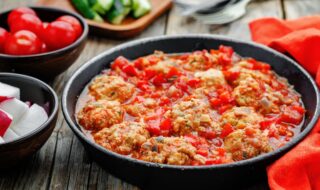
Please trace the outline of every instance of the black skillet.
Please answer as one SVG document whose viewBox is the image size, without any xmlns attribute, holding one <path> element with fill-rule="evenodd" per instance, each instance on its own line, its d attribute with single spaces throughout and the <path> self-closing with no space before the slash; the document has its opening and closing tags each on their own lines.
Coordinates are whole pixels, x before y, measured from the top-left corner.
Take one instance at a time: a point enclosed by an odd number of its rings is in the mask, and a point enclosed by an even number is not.
<svg viewBox="0 0 320 190">
<path fill-rule="evenodd" d="M 62 95 L 62 109 L 66 120 L 72 130 L 83 144 L 86 150 L 91 157 L 110 173 L 128 182 L 147 189 L 236 189 L 247 188 L 247 185 L 258 183 L 257 180 L 264 180 L 266 167 L 285 153 L 299 142 L 310 132 L 318 118 L 319 112 L 319 94 L 318 89 L 314 81 L 306 71 L 294 61 L 284 55 L 264 46 L 249 42 L 245 42 L 220 36 L 208 35 L 182 35 L 178 36 L 169 36 L 148 38 L 126 43 L 111 49 L 97 56 L 89 61 L 74 73 L 67 83 Z M 138 57 L 153 53 L 154 50 L 160 50 L 169 53 L 177 53 L 188 52 L 196 50 L 216 48 L 221 44 L 233 47 L 235 51 L 242 56 L 247 57 L 251 57 L 269 63 L 276 72 L 280 75 L 286 77 L 289 81 L 302 96 L 302 100 L 307 111 L 305 120 L 302 126 L 301 133 L 286 145 L 270 153 L 253 158 L 229 164 L 206 166 L 176 166 L 151 163 L 138 160 L 117 154 L 107 150 L 96 144 L 86 137 L 81 131 L 75 120 L 75 107 L 78 96 L 91 79 L 98 74 L 104 69 L 109 68 L 111 62 L 118 56 L 122 55 L 130 59 L 134 59 Z"/>
</svg>

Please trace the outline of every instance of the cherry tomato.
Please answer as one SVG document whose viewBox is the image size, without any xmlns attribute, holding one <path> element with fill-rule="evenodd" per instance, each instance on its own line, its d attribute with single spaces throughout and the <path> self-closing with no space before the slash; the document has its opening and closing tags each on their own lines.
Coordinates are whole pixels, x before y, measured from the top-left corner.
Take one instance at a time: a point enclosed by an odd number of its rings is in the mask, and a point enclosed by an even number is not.
<svg viewBox="0 0 320 190">
<path fill-rule="evenodd" d="M 5 48 L 4 46 L 5 53 L 13 55 L 27 55 L 40 53 L 42 48 L 42 43 L 40 40 L 33 32 L 25 30 L 21 30 L 8 37 L 7 41 L 6 39 Z"/>
<path fill-rule="evenodd" d="M 73 43 L 76 39 L 76 33 L 71 24 L 61 21 L 54 21 L 49 24 L 44 30 L 44 35 L 45 33 L 43 40 L 46 44 L 49 49 L 54 50 L 62 48 L 67 46 Z"/>
<path fill-rule="evenodd" d="M 8 23 L 9 25 L 14 22 L 15 22 L 17 18 L 21 16 L 23 14 L 29 14 L 33 15 L 37 16 L 36 15 L 35 11 L 27 7 L 19 7 L 21 8 L 17 8 L 10 12 L 9 16 L 8 17 Z"/>
<path fill-rule="evenodd" d="M 59 21 L 63 21 L 68 23 L 71 24 L 74 29 L 76 33 L 76 36 L 79 37 L 82 33 L 83 30 L 80 22 L 75 17 L 67 15 L 65 15 L 60 17 L 56 20 Z"/>
<path fill-rule="evenodd" d="M 10 35 L 5 29 L 0 27 L 0 53 L 4 51 L 4 48 L 5 42 L 9 36 Z"/>
<path fill-rule="evenodd" d="M 20 30 L 28 30 L 36 34 L 36 35 L 40 35 L 42 31 L 42 23 L 40 19 L 36 16 L 31 14 L 24 14 L 14 20 L 9 26 L 10 26 L 10 30 L 13 34 L 14 33 Z"/>
</svg>

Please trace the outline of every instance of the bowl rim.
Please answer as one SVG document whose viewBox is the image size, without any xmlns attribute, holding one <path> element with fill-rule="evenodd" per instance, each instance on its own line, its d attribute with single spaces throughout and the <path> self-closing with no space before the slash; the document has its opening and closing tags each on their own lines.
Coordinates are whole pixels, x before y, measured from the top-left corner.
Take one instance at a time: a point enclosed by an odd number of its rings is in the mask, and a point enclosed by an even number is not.
<svg viewBox="0 0 320 190">
<path fill-rule="evenodd" d="M 77 40 L 65 47 L 55 50 L 47 52 L 37 54 L 25 55 L 12 55 L 8 54 L 0 53 L 0 58 L 10 59 L 19 60 L 37 58 L 42 58 L 48 56 L 56 56 L 64 53 L 79 46 L 86 38 L 88 35 L 89 31 L 89 27 L 87 23 L 84 18 L 77 13 L 73 12 L 67 10 L 54 7 L 46 6 L 24 6 L 22 7 L 27 7 L 33 9 L 37 14 L 37 10 L 43 9 L 42 10 L 57 12 L 62 14 L 61 15 L 61 16 L 65 14 L 70 15 L 76 18 L 81 24 L 83 28 L 82 34 L 77 38 Z M 12 8 L 4 11 L 0 12 L 0 15 L 7 14 L 8 14 L 13 10 L 16 8 Z M 23 62 L 22 62 L 18 64 L 23 64 Z"/>
<path fill-rule="evenodd" d="M 221 169 L 238 167 L 249 166 L 253 164 L 267 160 L 278 155 L 278 154 L 285 153 L 296 145 L 305 138 L 308 133 L 312 130 L 320 114 L 320 109 L 316 109 L 309 123 L 302 132 L 284 146 L 271 152 L 248 159 L 225 164 L 196 166 L 186 166 L 162 164 L 144 161 L 136 159 L 110 151 L 97 144 L 88 138 L 72 120 L 67 109 L 67 100 L 68 92 L 75 78 L 89 67 L 104 57 L 120 50 L 135 46 L 152 42 L 163 41 L 167 40 L 196 38 L 200 39 L 217 40 L 217 39 L 234 43 L 238 43 L 258 48 L 273 54 L 276 56 L 289 62 L 302 72 L 311 83 L 316 93 L 316 108 L 319 108 L 320 104 L 320 99 L 319 90 L 315 82 L 309 73 L 296 62 L 285 55 L 278 52 L 266 46 L 252 42 L 235 39 L 221 35 L 201 34 L 186 34 L 182 35 L 175 35 L 151 37 L 136 40 L 119 45 L 105 51 L 89 60 L 74 72 L 67 82 L 62 93 L 61 104 L 63 114 L 68 125 L 77 136 L 81 140 L 90 145 L 90 147 L 102 153 L 120 160 L 125 161 L 142 166 L 175 170 L 202 170 Z"/>
<path fill-rule="evenodd" d="M 59 103 L 57 94 L 55 92 L 49 85 L 42 81 L 36 78 L 29 76 L 21 74 L 12 73 L 4 72 L 0 72 L 0 77 L 12 77 L 19 78 L 25 80 L 33 81 L 34 82 L 38 85 L 47 89 L 49 94 L 50 94 L 53 96 L 53 100 L 54 104 L 52 106 L 52 111 L 50 115 L 48 115 L 48 120 L 47 118 L 46 122 L 41 125 L 35 130 L 34 130 L 28 134 L 18 138 L 18 139 L 12 141 L 6 142 L 0 144 L 0 147 L 8 146 L 20 143 L 31 138 L 33 138 L 33 136 L 39 133 L 46 128 L 50 126 L 50 124 L 54 119 L 58 112 Z"/>
</svg>

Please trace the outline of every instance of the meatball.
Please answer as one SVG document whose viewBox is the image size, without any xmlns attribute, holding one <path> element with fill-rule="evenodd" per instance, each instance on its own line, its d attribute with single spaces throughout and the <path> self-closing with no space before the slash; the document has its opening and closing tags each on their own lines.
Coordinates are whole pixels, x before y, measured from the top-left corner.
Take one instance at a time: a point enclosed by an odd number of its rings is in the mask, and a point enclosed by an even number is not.
<svg viewBox="0 0 320 190">
<path fill-rule="evenodd" d="M 182 137 L 165 137 L 160 136 L 156 137 L 152 137 L 141 146 L 140 153 L 140 159 L 146 161 L 160 163 L 176 165 L 190 165 L 192 160 L 197 158 L 198 160 L 200 155 L 196 155 L 196 148 L 193 146 Z"/>
<path fill-rule="evenodd" d="M 195 73 L 195 77 L 196 77 L 200 78 L 203 82 L 205 86 L 212 86 L 225 85 L 226 83 L 226 81 L 223 73 L 222 72 L 222 71 L 215 69 L 208 69 L 207 71 L 197 72 Z"/>
<path fill-rule="evenodd" d="M 105 128 L 99 131 L 93 135 L 94 138 L 97 143 L 105 148 L 118 153 L 121 154 L 127 155 L 139 150 L 140 146 L 147 141 L 147 140 L 150 136 L 143 123 L 131 122 L 124 122 L 122 123 L 113 125 L 113 126 L 109 128 Z"/>
<path fill-rule="evenodd" d="M 123 120 L 124 111 L 119 102 L 117 101 L 100 100 L 96 101 L 93 101 L 86 104 L 81 111 L 77 114 L 79 123 L 82 126 L 86 129 L 89 130 L 97 131 L 103 128 L 106 128 L 112 126 L 113 124 L 117 124 L 122 122 Z"/>
<path fill-rule="evenodd" d="M 224 143 L 226 151 L 232 154 L 232 158 L 235 162 L 236 161 L 242 160 L 254 157 L 259 155 L 262 153 L 267 153 L 273 150 L 269 143 L 267 135 L 260 133 L 262 132 L 258 129 L 252 128 L 247 128 L 244 130 L 240 129 L 236 130 L 228 135 L 224 140 Z M 248 129 L 254 132 L 254 134 L 253 135 L 249 135 L 244 131 Z"/>
<path fill-rule="evenodd" d="M 95 97 L 98 101 L 100 99 L 115 100 L 119 100 L 120 102 L 124 102 L 130 98 L 134 94 L 135 90 L 134 86 L 131 84 L 124 81 L 121 77 L 117 76 L 100 75 L 94 79 L 89 87 L 89 91 L 91 95 Z"/>
<path fill-rule="evenodd" d="M 211 117 L 209 111 L 209 105 L 205 104 L 202 100 L 192 98 L 189 100 L 185 100 L 180 102 L 176 104 L 172 107 L 172 110 L 166 112 L 165 115 L 168 118 L 172 118 L 173 132 L 179 135 L 183 135 L 188 134 L 194 131 L 205 131 L 207 127 L 208 128 L 214 128 L 218 126 L 218 122 L 217 124 Z"/>
<path fill-rule="evenodd" d="M 201 52 L 197 51 L 199 52 L 195 52 L 189 55 L 187 59 L 183 61 L 183 67 L 185 70 L 194 71 L 200 70 L 201 71 L 206 70 L 212 66 L 212 65 L 217 63 L 218 61 L 218 57 L 215 55 L 211 55 L 210 53 L 206 52 Z"/>
<path fill-rule="evenodd" d="M 243 106 L 248 106 L 253 107 L 260 113 L 266 114 L 273 113 L 279 113 L 280 111 L 280 105 L 286 102 L 292 102 L 293 100 L 292 101 L 288 101 L 284 95 L 279 92 L 272 89 L 268 84 L 264 84 L 259 81 L 250 77 L 243 80 L 241 81 L 238 86 L 234 89 L 233 93 L 233 97 L 234 97 L 238 105 Z"/>
<path fill-rule="evenodd" d="M 229 123 L 237 128 L 242 129 L 246 127 L 246 126 L 259 125 L 259 121 L 260 123 L 263 119 L 263 116 L 255 112 L 255 110 L 251 107 L 235 107 L 223 113 L 221 120 L 223 122 Z"/>
</svg>

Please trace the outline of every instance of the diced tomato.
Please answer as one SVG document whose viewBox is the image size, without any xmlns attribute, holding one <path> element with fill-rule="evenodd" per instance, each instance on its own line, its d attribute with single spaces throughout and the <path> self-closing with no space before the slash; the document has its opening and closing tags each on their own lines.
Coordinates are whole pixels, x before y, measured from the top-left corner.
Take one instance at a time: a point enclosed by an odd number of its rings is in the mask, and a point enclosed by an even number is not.
<svg viewBox="0 0 320 190">
<path fill-rule="evenodd" d="M 192 160 L 191 163 L 192 166 L 198 166 L 202 164 L 200 162 L 196 160 Z"/>
<path fill-rule="evenodd" d="M 253 137 L 254 133 L 255 135 L 255 130 L 252 128 L 246 128 L 245 130 L 245 134 L 250 137 Z"/>
<path fill-rule="evenodd" d="M 131 65 L 127 65 L 123 67 L 122 70 L 124 72 L 129 76 L 137 76 L 138 74 L 135 68 Z"/>
<path fill-rule="evenodd" d="M 164 82 L 165 84 L 166 80 L 164 76 L 162 75 L 164 74 L 159 73 L 161 74 L 156 75 L 153 79 L 152 81 L 155 86 L 161 86 Z"/>
<path fill-rule="evenodd" d="M 221 114 L 222 114 L 229 109 L 233 108 L 232 107 L 232 105 L 231 104 L 227 104 L 225 105 L 224 105 L 218 108 L 218 113 Z"/>
<path fill-rule="evenodd" d="M 221 145 L 223 144 L 221 139 L 220 138 L 216 138 L 212 140 L 212 142 L 215 146 L 219 147 L 223 146 Z"/>
<path fill-rule="evenodd" d="M 230 57 L 233 55 L 234 51 L 232 47 L 228 46 L 220 45 L 219 47 L 219 51 L 226 54 Z"/>
<path fill-rule="evenodd" d="M 150 79 L 154 77 L 157 73 L 156 71 L 148 69 L 145 69 L 145 71 L 144 75 L 146 79 Z"/>
<path fill-rule="evenodd" d="M 248 59 L 247 61 L 252 64 L 252 69 L 255 70 L 270 70 L 271 68 L 272 67 L 268 64 L 260 62 L 254 59 Z"/>
<path fill-rule="evenodd" d="M 148 56 L 148 58 L 147 58 L 150 64 L 150 65 L 154 65 L 157 64 L 160 60 L 160 58 L 156 56 L 150 55 L 152 56 Z"/>
<path fill-rule="evenodd" d="M 129 61 L 125 58 L 122 56 L 118 56 L 120 57 L 116 58 L 111 66 L 112 69 L 118 68 L 117 67 L 121 69 L 125 66 L 129 64 Z"/>
<path fill-rule="evenodd" d="M 287 123 L 296 124 L 296 125 L 300 123 L 302 121 L 303 117 L 303 113 L 301 113 L 303 110 L 294 106 L 289 106 L 284 108 L 281 115 L 280 114 L 279 122 L 283 122 Z"/>
<path fill-rule="evenodd" d="M 215 108 L 216 107 L 220 106 L 222 103 L 222 101 L 218 98 L 213 97 L 213 99 L 212 97 L 209 101 L 211 106 Z"/>
<path fill-rule="evenodd" d="M 230 57 L 226 54 L 220 54 L 218 58 L 219 63 L 222 65 L 228 65 L 232 63 L 232 61 L 231 57 Z"/>
<path fill-rule="evenodd" d="M 170 119 L 168 117 L 166 120 L 165 118 L 162 122 L 161 120 L 160 129 L 163 130 L 168 130 L 168 131 L 172 129 L 172 124 Z"/>
<path fill-rule="evenodd" d="M 137 82 L 137 87 L 142 90 L 144 91 L 148 91 L 150 89 L 147 81 L 142 80 Z"/>
<path fill-rule="evenodd" d="M 295 110 L 301 114 L 304 114 L 306 111 L 303 107 L 299 106 L 294 106 L 290 107 L 294 110 Z"/>
<path fill-rule="evenodd" d="M 223 71 L 225 77 L 228 81 L 232 81 L 231 82 L 236 80 L 240 76 L 240 72 L 238 71 Z"/>
<path fill-rule="evenodd" d="M 220 94 L 219 95 L 219 99 L 220 99 L 222 103 L 228 103 L 233 101 L 233 99 L 231 95 L 228 91 L 226 91 Z"/>
<path fill-rule="evenodd" d="M 190 87 L 194 88 L 198 87 L 201 82 L 202 81 L 198 78 L 192 78 L 194 79 L 190 79 L 187 83 Z"/>
<path fill-rule="evenodd" d="M 209 156 L 208 155 L 208 150 L 207 149 L 203 149 L 201 148 L 197 150 L 196 153 L 197 154 L 199 154 L 205 157 Z"/>
<path fill-rule="evenodd" d="M 136 68 L 140 70 L 144 69 L 143 68 L 143 64 L 145 60 L 145 58 L 142 57 L 138 58 L 138 59 L 133 62 L 135 63 L 133 63 Z"/>
<path fill-rule="evenodd" d="M 199 142 L 197 137 L 191 134 L 188 134 L 184 136 L 185 139 L 194 146 L 196 147 L 201 143 Z"/>
<path fill-rule="evenodd" d="M 216 150 L 220 156 L 224 156 L 226 152 L 227 151 L 223 148 L 220 147 L 216 148 Z"/>
<path fill-rule="evenodd" d="M 214 131 L 210 130 L 205 130 L 207 131 L 203 131 L 199 132 L 199 135 L 203 137 L 208 139 L 212 139 L 216 137 L 216 133 Z"/>
<path fill-rule="evenodd" d="M 272 124 L 276 122 L 277 119 L 276 118 L 273 118 L 269 119 L 262 121 L 259 123 L 261 131 L 262 130 L 264 130 L 269 128 Z"/>
<path fill-rule="evenodd" d="M 167 97 L 162 97 L 161 96 L 159 105 L 162 106 L 169 104 L 171 102 L 169 98 Z"/>
<path fill-rule="evenodd" d="M 189 93 L 189 89 L 187 85 L 187 84 L 184 83 L 184 81 L 179 81 L 181 82 L 176 83 L 176 87 L 177 89 L 181 89 L 183 91 L 187 93 Z"/>
<path fill-rule="evenodd" d="M 224 138 L 234 131 L 234 130 L 231 124 L 227 123 L 223 125 L 223 128 L 220 135 L 221 138 Z"/>
<path fill-rule="evenodd" d="M 177 78 L 180 74 L 180 73 L 176 67 L 171 67 L 169 71 L 166 76 L 167 78 L 171 78 L 176 76 Z"/>
<path fill-rule="evenodd" d="M 159 126 L 148 125 L 146 129 L 153 135 L 157 135 L 156 136 L 161 134 L 161 132 Z"/>
<path fill-rule="evenodd" d="M 217 158 L 210 158 L 206 160 L 205 165 L 206 165 L 221 164 L 222 162 L 222 161 L 220 157 L 215 157 Z"/>
</svg>

